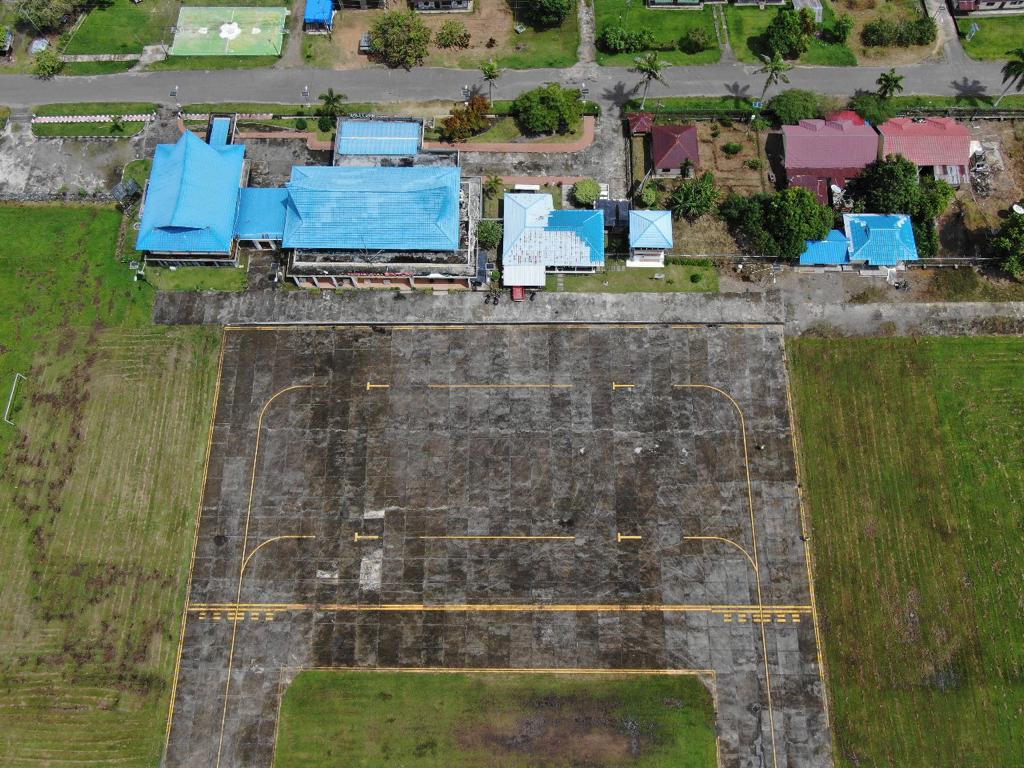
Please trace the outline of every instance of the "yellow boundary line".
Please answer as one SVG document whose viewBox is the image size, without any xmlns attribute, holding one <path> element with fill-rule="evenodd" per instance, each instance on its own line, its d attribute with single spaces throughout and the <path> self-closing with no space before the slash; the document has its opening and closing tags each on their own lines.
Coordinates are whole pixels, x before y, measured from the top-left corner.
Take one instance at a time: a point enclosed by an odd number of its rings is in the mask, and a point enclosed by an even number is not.
<svg viewBox="0 0 1024 768">
<path fill-rule="evenodd" d="M 283 535 L 270 538 L 262 542 L 252 550 L 249 553 L 245 558 L 242 564 L 240 578 L 252 557 L 264 546 L 273 542 L 281 540 L 308 539 L 316 538 L 314 535 L 298 534 L 292 534 L 290 535 Z"/>
<path fill-rule="evenodd" d="M 246 555 L 254 494 L 263 420 L 270 406 L 278 397 L 289 392 L 312 388 L 317 385 L 307 384 L 299 384 L 286 387 L 273 394 L 263 406 L 258 419 L 249 493 L 242 545 L 242 561 L 240 567 L 236 595 L 236 602 L 240 602 L 244 571 L 250 557 L 256 550 Z M 220 733 L 216 761 L 216 766 L 220 767 L 230 689 L 234 653 L 239 619 L 237 613 L 232 620 L 232 630 L 226 676 Z M 270 539 L 257 547 L 261 546 L 276 539 Z"/>
<path fill-rule="evenodd" d="M 543 383 L 529 384 L 470 384 L 428 384 L 427 387 L 431 389 L 569 389 L 573 388 L 573 383 L 565 384 L 559 383 L 547 384 Z"/>
<path fill-rule="evenodd" d="M 415 537 L 420 540 L 429 540 L 442 541 L 446 540 L 461 541 L 576 541 L 576 536 L 560 535 L 539 535 L 535 536 L 527 535 L 437 535 L 435 536 L 424 535 Z"/>
<path fill-rule="evenodd" d="M 748 447 L 744 412 L 736 400 L 724 390 L 709 384 L 674 384 L 673 389 L 700 389 L 715 392 L 725 397 L 735 410 L 739 418 L 744 460 L 744 466 L 746 479 L 752 543 L 752 560 L 754 571 L 758 602 L 763 616 L 763 600 L 757 548 L 756 530 Z M 770 672 L 768 657 L 765 623 L 760 621 L 760 627 L 770 726 L 773 766 L 777 768 L 777 754 Z"/>
<path fill-rule="evenodd" d="M 812 621 L 815 637 L 819 677 L 822 683 L 822 698 L 825 711 L 825 719 L 826 727 L 830 727 L 830 716 L 827 679 L 817 607 L 813 573 L 813 558 L 810 541 L 811 526 L 807 518 L 807 511 L 803 497 L 800 446 L 788 372 L 788 356 L 783 352 L 786 381 L 787 404 L 794 456 L 794 464 L 796 472 L 798 504 L 803 542 L 804 556 L 809 588 Z"/>
<path fill-rule="evenodd" d="M 176 703 L 176 695 L 187 622 L 192 579 L 198 544 L 200 527 L 213 440 L 219 404 L 219 398 L 226 341 L 226 333 L 222 330 L 212 413 L 209 428 L 199 499 L 196 512 L 194 538 L 187 579 L 182 615 L 181 628 L 172 681 L 167 721 L 165 731 L 164 758 L 169 745 Z"/>
<path fill-rule="evenodd" d="M 750 613 L 756 615 L 811 613 L 811 605 L 763 604 L 756 605 L 730 604 L 704 605 L 700 604 L 679 604 L 551 603 L 489 603 L 485 604 L 463 603 L 440 604 L 400 603 L 363 604 L 355 603 L 274 603 L 230 602 L 226 603 L 191 603 L 186 610 L 191 612 L 274 611 L 359 612 L 376 613 L 399 612 L 441 612 L 454 613 L 463 612 L 558 613 L 589 612 L 628 613 L 656 612 L 663 613 Z"/>
<path fill-rule="evenodd" d="M 710 679 L 709 685 L 716 724 L 715 744 L 716 766 L 722 768 L 720 745 L 720 739 L 717 733 L 717 724 L 719 717 L 719 704 L 717 674 L 714 669 L 663 669 L 629 668 L 611 669 L 589 668 L 477 668 L 419 667 L 336 667 L 313 666 L 309 667 L 281 667 L 277 687 L 277 711 L 271 765 L 275 763 L 281 717 L 281 711 L 285 689 L 284 680 L 290 673 L 296 675 L 308 671 L 347 673 L 362 673 L 445 674 L 472 674 L 539 675 L 634 677 L 639 676 L 685 676 Z"/>
</svg>

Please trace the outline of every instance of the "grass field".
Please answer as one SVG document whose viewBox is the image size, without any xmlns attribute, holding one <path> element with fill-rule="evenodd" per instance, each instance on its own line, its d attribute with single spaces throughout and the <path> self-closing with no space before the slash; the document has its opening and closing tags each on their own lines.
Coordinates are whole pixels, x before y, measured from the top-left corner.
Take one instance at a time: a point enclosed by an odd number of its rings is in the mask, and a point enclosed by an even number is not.
<svg viewBox="0 0 1024 768">
<path fill-rule="evenodd" d="M 427 674 L 345 671 L 301 672 L 284 696 L 275 768 L 322 768 L 329 765 L 381 768 L 385 766 L 465 768 L 509 768 L 583 766 L 590 768 L 711 768 L 715 765 L 714 711 L 710 694 L 697 678 L 682 675 L 588 676 L 529 674 Z"/>
<path fill-rule="evenodd" d="M 247 283 L 247 271 L 244 259 L 241 268 L 180 267 L 174 270 L 157 267 L 146 267 L 146 279 L 159 290 L 170 291 L 198 291 L 205 290 L 228 291 L 238 291 L 245 290 Z"/>
<path fill-rule="evenodd" d="M 170 29 L 175 22 L 178 8 L 177 3 L 163 2 L 159 0 L 135 3 L 130 0 L 110 0 L 109 4 L 100 4 L 91 11 L 72 37 L 65 52 L 69 54 L 96 54 L 141 53 L 144 46 L 171 39 Z"/>
<path fill-rule="evenodd" d="M 817 584 L 838 766 L 925 768 L 1024 765 L 1024 642 L 1024 593 L 1021 500 L 1024 496 L 1024 378 L 1021 373 L 1024 338 L 800 339 L 787 344 L 799 428 L 803 483 L 812 520 Z"/>
<path fill-rule="evenodd" d="M 739 61 L 762 64 L 759 55 L 769 53 L 763 38 L 769 24 L 777 11 L 771 8 L 762 10 L 756 7 L 739 7 L 729 4 L 725 9 L 731 44 Z M 798 61 L 802 64 L 821 66 L 856 66 L 857 60 L 850 48 L 843 44 L 827 43 L 815 38 L 811 43 L 808 49 Z M 826 30 L 830 30 L 835 22 L 835 14 L 830 4 L 823 0 L 823 20 L 822 27 Z"/>
<path fill-rule="evenodd" d="M 70 76 L 91 76 L 124 73 L 132 69 L 138 63 L 134 61 L 78 61 L 74 62 L 66 62 L 61 71 L 61 75 Z"/>
<path fill-rule="evenodd" d="M 693 28 L 705 28 L 712 40 L 716 39 L 712 7 L 707 7 L 701 10 L 672 10 L 647 8 L 644 2 L 636 0 L 594 0 L 594 11 L 598 36 L 603 29 L 620 21 L 630 31 L 648 29 L 654 34 L 655 45 L 659 50 L 659 58 L 673 65 L 697 65 L 718 62 L 722 52 L 716 43 L 708 50 L 693 54 L 683 52 L 679 47 L 681 38 Z M 613 66 L 632 66 L 637 53 L 612 54 L 598 51 L 598 64 Z"/>
<path fill-rule="evenodd" d="M 254 69 L 273 66 L 278 60 L 278 56 L 235 56 L 231 55 L 221 56 L 176 56 L 172 55 L 148 65 L 147 70 L 160 71 L 167 70 L 190 71 L 212 71 L 226 69 Z"/>
<path fill-rule="evenodd" d="M 663 268 L 626 268 L 621 271 L 612 271 L 611 267 L 624 265 L 624 261 L 608 259 L 609 271 L 590 275 L 564 275 L 564 288 L 565 292 L 594 292 L 617 293 L 640 292 L 714 292 L 718 290 L 718 273 L 713 267 L 687 266 L 669 263 Z M 557 275 L 547 275 L 546 290 L 557 291 Z M 655 279 L 654 274 L 664 275 L 663 279 Z M 694 283 L 693 276 L 699 279 Z"/>
<path fill-rule="evenodd" d="M 1004 60 L 1008 58 L 1008 52 L 1021 46 L 1024 39 L 1024 16 L 1008 16 L 1003 18 L 986 17 L 974 18 L 959 21 L 965 35 L 972 23 L 976 23 L 980 29 L 971 41 L 962 40 L 964 49 L 971 58 L 985 60 Z"/>
<path fill-rule="evenodd" d="M 113 123 L 107 122 L 51 123 L 38 124 L 34 122 L 31 127 L 33 135 L 41 137 L 95 137 L 126 138 L 136 135 L 144 129 L 146 123 L 139 121 L 127 121 L 122 123 L 119 129 L 115 129 Z"/>
<path fill-rule="evenodd" d="M 157 328 L 150 323 L 153 288 L 132 281 L 129 271 L 112 257 L 122 216 L 112 209 L 82 206 L 1 206 L 0 227 L 7 234 L 0 246 L 0 382 L 6 396 L 14 371 L 28 374 L 17 395 L 13 427 L 0 423 L 0 695 L 0 765 L 153 766 L 159 763 L 163 736 L 216 371 L 218 334 L 209 328 Z"/>
</svg>

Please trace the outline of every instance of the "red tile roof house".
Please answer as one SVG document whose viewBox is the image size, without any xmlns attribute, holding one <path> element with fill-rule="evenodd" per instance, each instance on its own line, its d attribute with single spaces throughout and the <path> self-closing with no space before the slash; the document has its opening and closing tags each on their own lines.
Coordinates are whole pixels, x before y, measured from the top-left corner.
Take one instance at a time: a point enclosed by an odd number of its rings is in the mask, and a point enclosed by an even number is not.
<svg viewBox="0 0 1024 768">
<path fill-rule="evenodd" d="M 971 136 L 968 129 L 950 117 L 921 119 L 894 118 L 878 126 L 882 136 L 882 157 L 898 153 L 938 179 L 942 179 L 957 187 L 968 178 L 968 169 L 971 152 Z"/>
<path fill-rule="evenodd" d="M 678 174 L 687 159 L 694 173 L 700 169 L 698 134 L 695 126 L 666 125 L 656 125 L 651 129 L 652 143 L 652 164 L 656 175 L 663 176 Z"/>
<path fill-rule="evenodd" d="M 782 127 L 786 175 L 789 185 L 805 188 L 815 194 L 822 204 L 830 204 L 830 185 L 845 188 L 847 181 L 859 174 L 862 169 L 878 158 L 879 136 L 871 126 L 846 119 L 831 120 L 809 119 L 800 121 L 799 125 L 787 125 Z"/>
</svg>

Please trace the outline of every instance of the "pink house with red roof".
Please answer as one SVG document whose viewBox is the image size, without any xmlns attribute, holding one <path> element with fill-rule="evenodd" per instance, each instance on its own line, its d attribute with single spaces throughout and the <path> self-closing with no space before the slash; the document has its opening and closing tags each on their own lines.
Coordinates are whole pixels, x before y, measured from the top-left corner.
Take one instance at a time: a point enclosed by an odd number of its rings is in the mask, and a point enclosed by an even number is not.
<svg viewBox="0 0 1024 768">
<path fill-rule="evenodd" d="M 923 170 L 938 179 L 943 179 L 958 188 L 967 178 L 971 151 L 971 135 L 967 128 L 952 118 L 943 117 L 921 119 L 895 118 L 887 121 L 879 127 L 882 138 L 882 156 L 902 155 Z"/>
<path fill-rule="evenodd" d="M 782 129 L 787 184 L 808 189 L 824 204 L 830 204 L 830 187 L 835 186 L 843 189 L 849 180 L 878 158 L 879 136 L 871 126 L 849 119 L 806 119 L 795 125 L 785 125 Z"/>
</svg>

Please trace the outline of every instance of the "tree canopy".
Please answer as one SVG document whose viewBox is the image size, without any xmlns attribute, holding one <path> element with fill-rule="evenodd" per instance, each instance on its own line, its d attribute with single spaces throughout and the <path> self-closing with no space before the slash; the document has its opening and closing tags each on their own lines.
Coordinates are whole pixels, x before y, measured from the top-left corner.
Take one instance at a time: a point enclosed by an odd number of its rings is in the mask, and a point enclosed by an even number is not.
<svg viewBox="0 0 1024 768">
<path fill-rule="evenodd" d="M 397 10 L 384 13 L 374 22 L 371 31 L 374 52 L 388 67 L 410 69 L 421 64 L 426 57 L 432 36 L 430 30 L 425 24 L 419 14 L 411 10 Z"/>
<path fill-rule="evenodd" d="M 716 187 L 714 174 L 706 172 L 699 177 L 685 180 L 670 194 L 668 204 L 673 215 L 677 218 L 683 218 L 693 221 L 710 212 L 715 206 L 721 194 L 720 190 Z"/>
<path fill-rule="evenodd" d="M 732 194 L 720 205 L 720 211 L 741 248 L 747 253 L 794 260 L 804 252 L 807 240 L 823 240 L 834 223 L 835 216 L 831 209 L 819 203 L 813 194 L 804 188 L 794 187 L 772 194 L 759 194 L 748 197 Z"/>
<path fill-rule="evenodd" d="M 1003 223 L 991 243 L 994 254 L 1001 259 L 1001 267 L 1018 279 L 1024 279 L 1024 215 L 1012 214 Z"/>
<path fill-rule="evenodd" d="M 530 2 L 523 5 L 527 6 L 526 12 L 531 23 L 540 28 L 558 27 L 575 7 L 575 0 L 530 0 Z"/>
<path fill-rule="evenodd" d="M 782 124 L 798 124 L 800 120 L 823 117 L 822 113 L 819 96 L 810 91 L 795 88 L 786 90 L 772 97 L 768 104 L 769 110 L 774 113 Z"/>
<path fill-rule="evenodd" d="M 778 10 L 766 29 L 765 38 L 769 50 L 785 59 L 797 59 L 808 50 L 810 40 L 805 23 L 799 13 L 790 8 L 783 8 Z"/>
<path fill-rule="evenodd" d="M 582 107 L 579 90 L 566 88 L 554 83 L 524 92 L 514 100 L 511 107 L 511 114 L 522 133 L 532 135 L 557 133 L 562 134 L 568 133 L 576 128 L 582 115 Z"/>
</svg>

